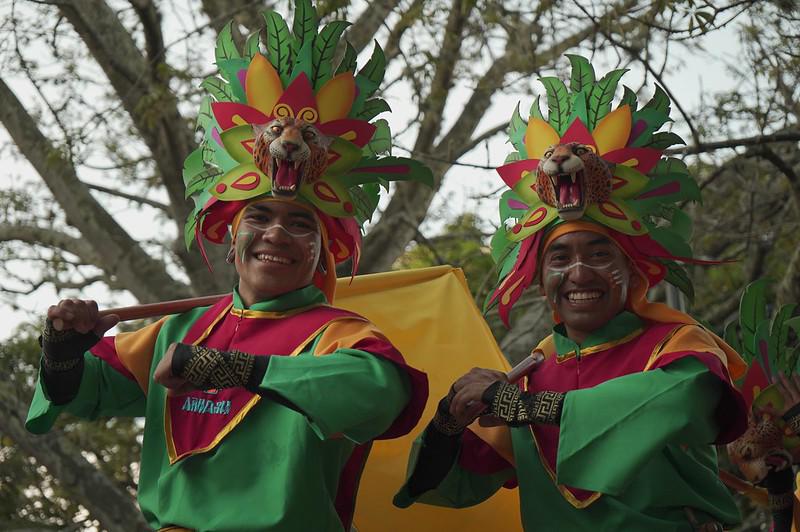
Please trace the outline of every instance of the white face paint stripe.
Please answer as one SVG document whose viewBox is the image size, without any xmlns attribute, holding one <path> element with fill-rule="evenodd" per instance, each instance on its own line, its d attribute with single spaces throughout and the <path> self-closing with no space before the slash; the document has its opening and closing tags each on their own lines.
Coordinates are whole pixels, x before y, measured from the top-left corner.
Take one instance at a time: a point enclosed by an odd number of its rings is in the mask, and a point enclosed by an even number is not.
<svg viewBox="0 0 800 532">
<path fill-rule="evenodd" d="M 607 263 L 598 265 L 587 264 L 579 260 L 566 266 L 557 266 L 547 265 L 546 268 L 553 271 L 565 273 L 579 266 L 583 266 L 595 270 L 604 270 L 608 268 L 613 264 L 613 259 Z"/>
</svg>

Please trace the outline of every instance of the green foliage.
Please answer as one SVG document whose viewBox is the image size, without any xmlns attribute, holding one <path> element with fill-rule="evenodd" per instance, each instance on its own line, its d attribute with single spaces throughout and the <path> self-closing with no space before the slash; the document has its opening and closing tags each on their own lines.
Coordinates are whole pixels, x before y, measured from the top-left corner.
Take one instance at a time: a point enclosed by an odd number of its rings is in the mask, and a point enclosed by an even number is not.
<svg viewBox="0 0 800 532">
<path fill-rule="evenodd" d="M 226 60 L 233 59 L 237 59 L 241 57 L 234 42 L 232 34 L 232 21 L 224 26 L 218 35 L 215 50 L 215 56 L 217 63 Z"/>
<path fill-rule="evenodd" d="M 0 522 L 17 522 L 21 530 L 26 522 L 33 529 L 32 523 L 47 524 L 59 529 L 70 528 L 82 511 L 72 495 L 72 486 L 60 484 L 7 434 L 0 433 Z M 132 419 L 99 420 L 92 422 L 80 422 L 68 415 L 63 415 L 55 428 L 92 459 L 92 463 L 103 473 L 127 490 L 135 488 L 134 480 L 140 452 L 141 424 Z M 5 377 L 0 394 L 13 389 L 13 397 L 4 396 L 5 407 L 10 401 L 18 402 L 22 408 L 19 414 L 21 422 L 24 418 L 24 409 L 30 402 L 38 369 L 40 353 L 37 338 L 40 331 L 34 326 L 22 326 L 12 338 L 0 344 L 0 369 Z"/>
<path fill-rule="evenodd" d="M 471 292 L 477 301 L 483 301 L 491 284 L 484 281 L 493 276 L 493 263 L 488 246 L 484 244 L 485 237 L 478 225 L 480 219 L 473 213 L 463 213 L 447 224 L 441 234 L 423 241 L 419 238 L 413 246 L 395 262 L 394 269 L 418 268 L 447 264 L 463 269 Z"/>
</svg>

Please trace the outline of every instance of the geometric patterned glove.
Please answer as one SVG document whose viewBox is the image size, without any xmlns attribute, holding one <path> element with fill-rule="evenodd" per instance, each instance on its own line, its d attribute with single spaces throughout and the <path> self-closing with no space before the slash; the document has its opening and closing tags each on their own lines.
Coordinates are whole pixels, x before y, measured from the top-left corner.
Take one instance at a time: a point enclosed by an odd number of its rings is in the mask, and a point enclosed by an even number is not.
<svg viewBox="0 0 800 532">
<path fill-rule="evenodd" d="M 252 391 L 256 389 L 263 378 L 267 368 L 269 356 L 256 356 L 237 351 L 224 351 L 204 346 L 177 343 L 173 356 L 171 369 L 173 374 L 186 380 L 195 387 L 203 390 L 242 387 Z"/>
<path fill-rule="evenodd" d="M 514 427 L 538 423 L 558 425 L 560 421 L 565 393 L 542 391 L 534 393 L 522 392 L 517 385 L 496 380 L 483 394 L 482 401 L 489 406 L 487 413 L 503 421 L 510 426 Z"/>
<path fill-rule="evenodd" d="M 782 417 L 789 426 L 795 435 L 800 435 L 800 402 L 784 413 Z"/>
<path fill-rule="evenodd" d="M 46 368 L 52 372 L 61 372 L 68 371 L 78 366 L 83 359 L 84 352 L 99 342 L 101 338 L 93 332 L 80 333 L 73 329 L 59 331 L 54 329 L 52 321 L 47 319 L 39 340 L 44 355 L 43 362 Z"/>
<path fill-rule="evenodd" d="M 449 436 L 454 436 L 463 433 L 467 425 L 461 425 L 449 411 L 450 402 L 455 393 L 451 390 L 447 397 L 442 398 L 438 404 L 436 412 L 431 422 L 431 426 L 436 429 L 439 433 Z"/>
</svg>

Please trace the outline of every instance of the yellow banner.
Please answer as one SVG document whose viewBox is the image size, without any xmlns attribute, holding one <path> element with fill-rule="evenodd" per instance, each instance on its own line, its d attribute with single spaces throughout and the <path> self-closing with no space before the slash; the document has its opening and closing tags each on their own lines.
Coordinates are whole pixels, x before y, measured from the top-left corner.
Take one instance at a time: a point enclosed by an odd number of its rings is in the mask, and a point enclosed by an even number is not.
<svg viewBox="0 0 800 532">
<path fill-rule="evenodd" d="M 410 445 L 432 417 L 438 400 L 446 394 L 453 381 L 474 367 L 494 368 L 506 371 L 510 368 L 472 298 L 461 270 L 448 266 L 358 276 L 350 283 L 349 277 L 337 281 L 335 305 L 356 312 L 368 318 L 380 328 L 401 352 L 409 364 L 427 373 L 430 384 L 430 396 L 422 420 L 410 435 L 389 441 L 378 441 L 374 445 L 361 480 L 353 527 L 359 532 L 415 531 L 422 532 L 501 530 L 505 532 L 522 531 L 517 490 L 502 489 L 490 499 L 477 506 L 458 510 L 419 504 L 401 510 L 392 505 L 392 498 L 404 481 Z"/>
</svg>

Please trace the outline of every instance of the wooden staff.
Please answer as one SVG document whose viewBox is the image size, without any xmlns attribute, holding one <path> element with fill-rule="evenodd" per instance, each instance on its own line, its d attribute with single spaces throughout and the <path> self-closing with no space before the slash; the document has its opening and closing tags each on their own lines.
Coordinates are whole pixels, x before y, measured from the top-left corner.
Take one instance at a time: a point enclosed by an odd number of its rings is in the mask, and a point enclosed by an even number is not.
<svg viewBox="0 0 800 532">
<path fill-rule="evenodd" d="M 205 296 L 147 304 L 138 305 L 100 310 L 98 314 L 101 317 L 112 315 L 117 315 L 121 321 L 127 321 L 167 315 L 185 312 L 197 307 L 213 305 L 228 294 L 218 294 L 216 295 Z M 63 322 L 59 318 L 53 321 L 53 327 L 57 330 L 63 329 Z"/>
<path fill-rule="evenodd" d="M 542 351 L 537 349 L 510 370 L 507 374 L 507 378 L 508 382 L 512 383 L 517 381 L 524 376 L 529 373 L 536 370 L 544 360 L 544 355 Z"/>
</svg>

